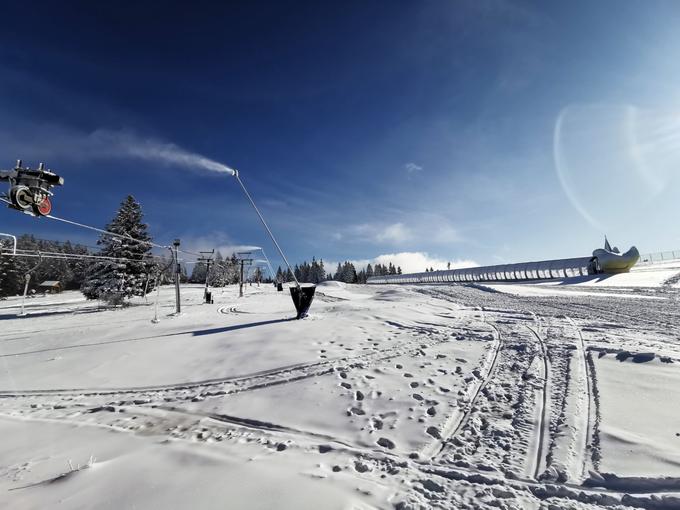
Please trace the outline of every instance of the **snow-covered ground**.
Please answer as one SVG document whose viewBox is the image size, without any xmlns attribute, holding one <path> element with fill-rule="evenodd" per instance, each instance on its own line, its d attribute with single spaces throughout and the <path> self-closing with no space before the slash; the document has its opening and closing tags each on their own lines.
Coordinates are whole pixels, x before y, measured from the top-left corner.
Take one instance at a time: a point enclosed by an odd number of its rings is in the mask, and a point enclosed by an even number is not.
<svg viewBox="0 0 680 510">
<path fill-rule="evenodd" d="M 269 286 L 249 286 L 243 299 L 234 287 L 214 290 L 215 305 L 202 304 L 202 286 L 182 286 L 182 314 L 174 317 L 174 288 L 160 289 L 159 323 L 153 323 L 155 294 L 124 309 L 107 310 L 73 292 L 27 300 L 27 317 L 17 318 L 19 297 L 0 302 L 0 508 L 27 508 L 413 508 L 680 508 L 680 312 L 676 277 L 680 267 L 667 264 L 609 278 L 529 284 L 386 286 L 354 286 L 330 282 L 320 285 L 308 319 L 295 322 L 290 296 Z"/>
</svg>

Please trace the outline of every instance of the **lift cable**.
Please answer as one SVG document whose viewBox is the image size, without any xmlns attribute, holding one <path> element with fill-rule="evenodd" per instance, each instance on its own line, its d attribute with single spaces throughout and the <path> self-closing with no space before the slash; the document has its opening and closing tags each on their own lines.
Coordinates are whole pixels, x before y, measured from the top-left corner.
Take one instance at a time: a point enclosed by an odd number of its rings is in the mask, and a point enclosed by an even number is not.
<svg viewBox="0 0 680 510">
<path fill-rule="evenodd" d="M 105 235 L 128 240 L 137 243 L 164 249 L 173 249 L 168 245 L 162 245 L 148 241 L 136 239 L 128 235 L 120 234 L 109 231 L 88 225 L 52 215 L 45 215 L 46 218 L 91 230 Z M 178 252 L 200 258 L 201 254 L 187 250 L 177 249 Z M 139 261 L 139 259 L 127 259 L 119 257 L 98 257 L 102 260 L 135 260 Z M 255 208 L 262 221 L 261 215 L 252 201 L 252 199 L 244 188 L 245 193 Z M 227 270 L 227 266 L 214 261 L 215 265 Z M 90 255 L 81 258 L 89 258 L 93 259 L 97 257 Z M 7 203 L 12 203 L 1 197 L 0 200 Z M 285 265 L 290 266 L 284 256 Z M 53 256 L 51 258 L 67 258 Z M 189 261 L 194 264 L 197 261 Z M 239 184 L 243 185 L 238 178 Z M 281 253 L 280 249 L 277 243 L 277 247 Z M 270 232 L 267 227 L 267 232 Z M 42 252 L 47 254 L 48 252 Z"/>
<path fill-rule="evenodd" d="M 129 235 L 119 234 L 84 224 L 51 215 L 47 215 L 46 218 L 47 218 L 88 229 L 111 236 L 124 239 L 138 243 L 147 245 L 159 248 L 165 249 L 171 247 L 168 245 L 161 245 L 154 243 L 150 241 L 145 241 L 133 238 Z"/>
<path fill-rule="evenodd" d="M 128 235 L 119 234 L 84 224 L 51 215 L 46 215 L 47 218 L 88 229 L 107 235 L 150 246 L 163 249 L 172 249 L 173 247 L 169 245 L 162 245 L 149 241 L 138 240 Z M 177 249 L 178 252 L 184 254 L 198 257 L 202 256 L 198 253 L 192 252 L 187 250 Z"/>
<path fill-rule="evenodd" d="M 107 256 L 84 254 L 73 254 L 54 252 L 35 251 L 18 249 L 16 253 L 6 252 L 0 251 L 0 255 L 5 256 L 32 258 L 45 258 L 65 260 L 78 260 L 83 259 L 100 260 L 130 262 L 141 262 L 150 261 L 150 259 L 165 260 L 160 257 L 152 255 L 142 258 L 132 258 Z"/>
</svg>

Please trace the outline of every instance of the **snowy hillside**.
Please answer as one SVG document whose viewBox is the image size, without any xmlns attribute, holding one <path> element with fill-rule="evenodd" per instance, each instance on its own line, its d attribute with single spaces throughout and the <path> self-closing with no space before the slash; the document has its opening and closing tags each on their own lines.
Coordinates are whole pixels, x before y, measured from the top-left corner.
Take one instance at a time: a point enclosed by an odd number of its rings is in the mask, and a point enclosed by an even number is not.
<svg viewBox="0 0 680 510">
<path fill-rule="evenodd" d="M 4 508 L 298 508 L 505 508 L 509 509 L 680 508 L 680 388 L 680 357 L 678 289 L 667 282 L 680 268 L 617 276 L 622 285 L 562 281 L 560 285 L 513 285 L 359 286 L 330 282 L 320 285 L 308 319 L 296 322 L 289 294 L 267 286 L 249 286 L 243 299 L 234 286 L 215 290 L 215 305 L 201 304 L 203 288 L 199 285 L 182 286 L 182 315 L 173 318 L 174 288 L 161 288 L 159 322 L 154 325 L 154 293 L 124 309 L 102 310 L 76 292 L 27 299 L 28 317 L 18 318 L 19 297 L 0 301 L 0 431 L 6 439 L 0 446 L 0 505 Z M 645 288 L 630 282 L 650 281 Z"/>
</svg>

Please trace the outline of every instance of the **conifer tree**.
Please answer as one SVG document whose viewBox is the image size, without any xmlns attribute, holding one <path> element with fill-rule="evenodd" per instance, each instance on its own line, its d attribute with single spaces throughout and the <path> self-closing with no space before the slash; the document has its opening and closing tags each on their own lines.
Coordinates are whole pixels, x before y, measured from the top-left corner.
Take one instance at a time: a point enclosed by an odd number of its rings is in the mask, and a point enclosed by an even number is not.
<svg viewBox="0 0 680 510">
<path fill-rule="evenodd" d="M 4 255 L 6 256 L 0 255 L 0 297 L 4 297 L 18 294 L 23 283 L 23 276 L 17 266 L 15 257 Z"/>
<path fill-rule="evenodd" d="M 201 261 L 195 263 L 189 280 L 192 283 L 205 283 L 206 276 L 207 272 L 207 268 L 206 263 Z"/>
<path fill-rule="evenodd" d="M 317 281 L 314 283 L 317 283 L 325 281 L 326 277 L 326 271 L 324 265 L 323 259 L 320 259 L 319 264 L 318 262 L 317 277 Z"/>
<path fill-rule="evenodd" d="M 209 285 L 213 287 L 223 287 L 228 284 L 228 276 L 225 264 L 225 260 L 222 255 L 218 250 L 215 255 L 213 263 L 211 266 L 210 274 L 208 276 Z"/>
<path fill-rule="evenodd" d="M 261 281 L 262 283 L 263 277 L 263 273 L 260 267 L 259 266 L 254 269 L 252 280 L 259 285 Z"/>
<path fill-rule="evenodd" d="M 150 236 L 147 232 L 147 225 L 142 221 L 143 216 L 140 204 L 131 196 L 127 196 L 123 201 L 114 219 L 106 226 L 106 230 L 122 236 L 117 238 L 103 233 L 98 242 L 101 248 L 99 255 L 127 260 L 101 260 L 92 265 L 81 287 L 83 294 L 89 299 L 103 299 L 114 304 L 121 304 L 125 298 L 143 295 L 148 278 L 147 292 L 153 291 L 153 275 L 157 266 L 151 258 Z"/>
</svg>

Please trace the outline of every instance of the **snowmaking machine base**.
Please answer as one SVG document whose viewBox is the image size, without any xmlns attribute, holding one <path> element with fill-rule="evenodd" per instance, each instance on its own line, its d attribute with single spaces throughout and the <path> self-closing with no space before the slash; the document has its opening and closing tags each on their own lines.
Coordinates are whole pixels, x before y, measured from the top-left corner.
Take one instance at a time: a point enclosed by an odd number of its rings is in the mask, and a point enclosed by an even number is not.
<svg viewBox="0 0 680 510">
<path fill-rule="evenodd" d="M 310 286 L 294 286 L 290 287 L 291 296 L 297 312 L 297 319 L 301 319 L 307 316 L 308 311 L 312 303 L 316 288 L 315 284 Z"/>
</svg>

